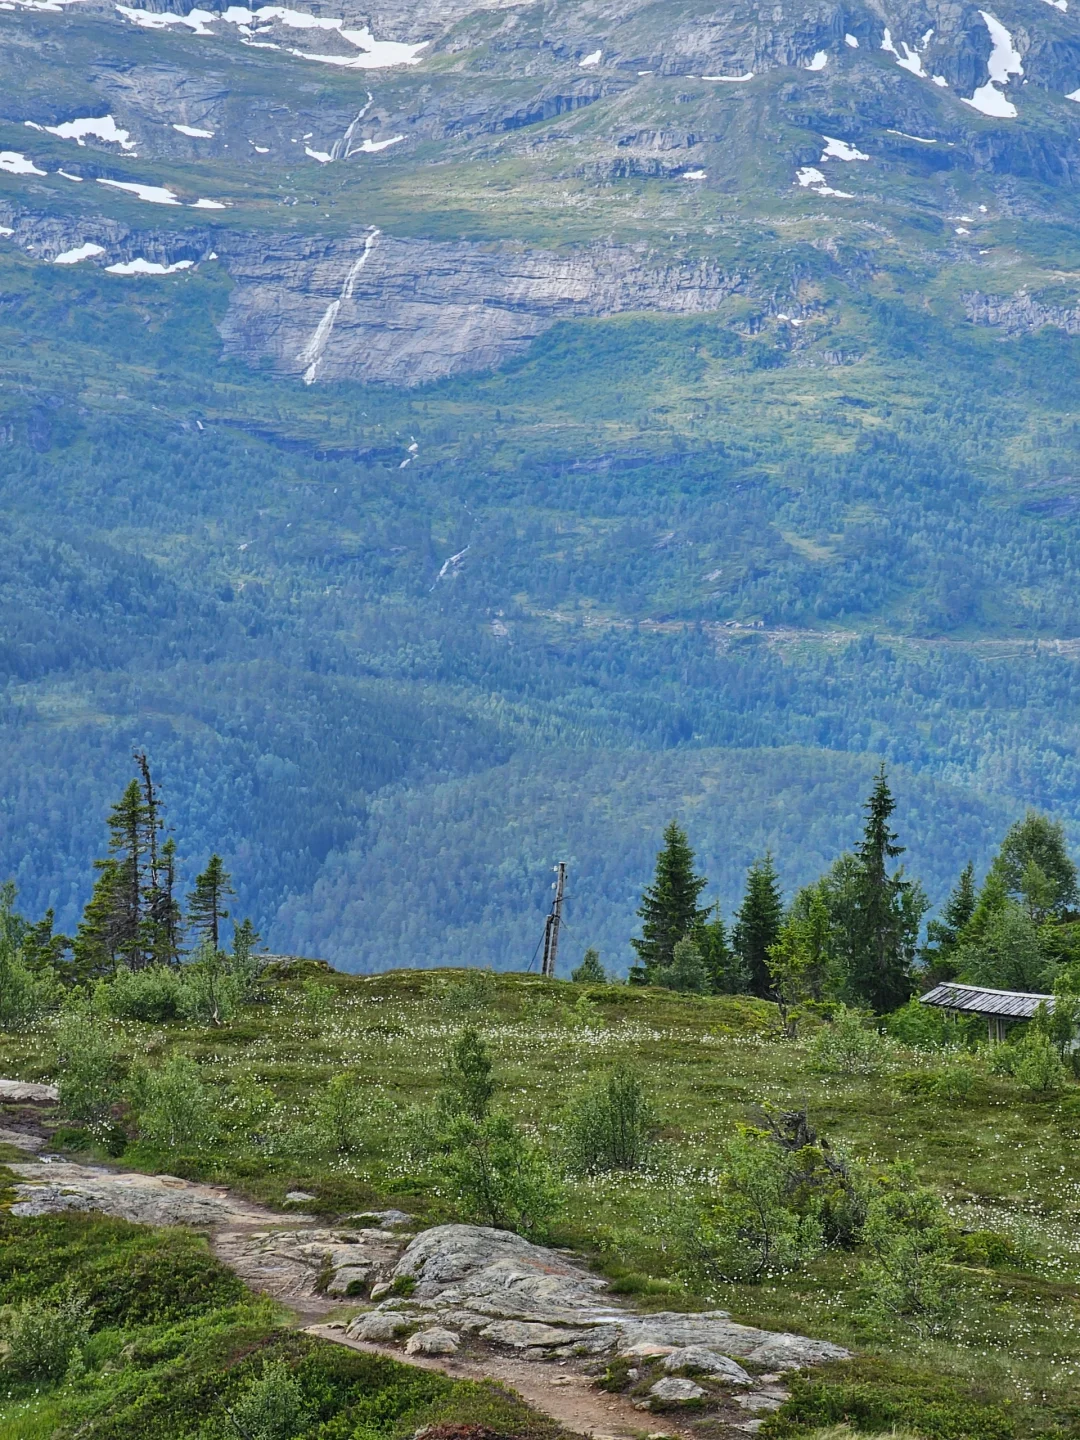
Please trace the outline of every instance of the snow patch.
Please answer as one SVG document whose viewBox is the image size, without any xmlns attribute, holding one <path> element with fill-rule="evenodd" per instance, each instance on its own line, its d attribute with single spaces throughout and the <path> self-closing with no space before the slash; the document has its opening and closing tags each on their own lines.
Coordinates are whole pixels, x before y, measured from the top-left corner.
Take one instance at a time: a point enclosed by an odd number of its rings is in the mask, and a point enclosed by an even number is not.
<svg viewBox="0 0 1080 1440">
<path fill-rule="evenodd" d="M 1063 12 L 1067 12 L 1068 6 L 1068 0 L 1047 0 L 1048 3 Z"/>
<path fill-rule="evenodd" d="M 190 138 L 213 138 L 215 133 L 214 131 L 203 129 L 196 127 L 178 123 L 173 123 L 172 128 L 176 131 Z"/>
<path fill-rule="evenodd" d="M 849 47 L 855 49 L 859 49 L 859 42 L 856 36 L 849 33 L 844 35 L 845 44 Z"/>
<path fill-rule="evenodd" d="M 136 147 L 127 130 L 119 127 L 111 113 L 101 117 L 78 118 L 55 126 L 41 126 L 29 121 L 23 122 L 30 128 L 41 130 L 63 139 L 75 139 L 79 146 L 84 146 L 86 137 L 91 136 L 105 142 L 118 144 L 124 151 L 131 151 Z"/>
<path fill-rule="evenodd" d="M 1065 98 L 1075 102 L 1080 103 L 1080 87 L 1078 89 L 1067 94 Z"/>
<path fill-rule="evenodd" d="M 19 175 L 30 174 L 45 176 L 47 172 L 38 168 L 26 156 L 18 151 L 0 151 L 0 171 Z"/>
<path fill-rule="evenodd" d="M 602 50 L 598 49 L 585 57 L 579 62 L 580 68 L 596 66 L 600 63 L 602 56 Z"/>
<path fill-rule="evenodd" d="M 916 142 L 922 144 L 934 144 L 938 143 L 936 139 L 932 138 L 919 137 L 911 134 L 894 129 L 888 129 L 887 133 L 893 134 Z"/>
<path fill-rule="evenodd" d="M 0 236 L 5 237 L 9 237 L 14 234 L 14 230 L 12 228 L 4 226 L 0 226 Z"/>
<path fill-rule="evenodd" d="M 682 177 L 684 180 L 697 181 L 703 180 L 707 178 L 707 172 L 701 168 L 694 170 L 683 172 Z"/>
<path fill-rule="evenodd" d="M 990 118 L 1016 118 L 1018 112 L 1016 107 L 996 86 L 1007 87 L 1010 76 L 1024 74 L 1021 57 L 1014 44 L 1010 32 L 990 12 L 980 11 L 991 37 L 993 47 L 988 62 L 989 81 L 977 89 L 970 98 L 961 97 L 963 102 Z"/>
<path fill-rule="evenodd" d="M 826 68 L 829 59 L 827 51 L 817 51 L 811 60 L 804 65 L 803 68 L 810 71 L 819 71 Z"/>
<path fill-rule="evenodd" d="M 868 161 L 870 157 L 853 146 L 842 140 L 827 136 L 823 136 L 825 143 L 825 149 L 821 157 L 822 163 L 832 157 L 846 162 L 861 161 Z"/>
<path fill-rule="evenodd" d="M 405 140 L 404 135 L 398 135 L 385 140 L 365 139 L 359 148 L 361 153 L 378 153 L 392 146 Z"/>
<path fill-rule="evenodd" d="M 305 145 L 305 154 L 309 157 L 316 160 L 320 163 L 325 164 L 330 163 L 332 158 L 328 152 L 318 151 L 309 146 Z"/>
<path fill-rule="evenodd" d="M 970 235 L 971 232 L 968 228 L 960 226 L 961 227 L 955 227 L 955 233 L 958 235 Z"/>
<path fill-rule="evenodd" d="M 204 210 L 223 210 L 228 206 L 223 202 L 207 198 L 199 198 L 192 204 L 191 208 L 196 208 Z"/>
<path fill-rule="evenodd" d="M 82 183 L 83 177 L 73 174 L 62 169 L 59 169 L 56 174 L 76 183 Z"/>
<path fill-rule="evenodd" d="M 704 81 L 727 83 L 746 83 L 754 79 L 755 72 L 747 72 L 738 76 L 708 75 L 704 75 L 700 78 Z"/>
<path fill-rule="evenodd" d="M 258 154 L 266 154 L 270 153 L 270 147 L 266 147 L 260 146 L 253 141 L 249 139 L 249 142 Z"/>
<path fill-rule="evenodd" d="M 116 4 L 116 10 L 130 21 L 144 28 L 153 29 L 164 29 L 176 24 L 190 28 L 197 35 L 207 36 L 212 33 L 208 26 L 214 22 L 217 17 L 212 13 L 198 8 L 193 9 L 185 15 L 180 15 L 169 12 L 153 12 L 133 7 Z"/>
<path fill-rule="evenodd" d="M 194 261 L 186 259 L 167 265 L 149 261 L 142 257 L 138 257 L 128 262 L 119 262 L 106 268 L 107 273 L 126 276 L 137 275 L 167 275 L 192 268 Z"/>
<path fill-rule="evenodd" d="M 210 26 L 219 21 L 236 27 L 243 43 L 264 48 L 282 48 L 270 42 L 252 39 L 252 29 L 257 27 L 256 34 L 275 24 L 298 30 L 333 31 L 362 53 L 356 56 L 319 54 L 298 50 L 287 52 L 299 57 L 350 68 L 369 69 L 419 63 L 420 53 L 430 42 L 415 44 L 376 40 L 369 28 L 347 29 L 344 18 L 321 17 L 280 6 L 263 6 L 254 11 L 243 6 L 230 6 L 219 15 L 197 8 L 184 15 L 154 12 L 118 4 L 117 11 L 133 22 L 145 28 L 162 29 L 172 25 L 185 25 L 197 35 L 212 35 Z"/>
<path fill-rule="evenodd" d="M 141 200 L 151 203 L 174 205 L 180 204 L 179 197 L 173 192 L 165 187 L 149 185 L 133 182 L 124 182 L 98 177 L 97 183 L 133 194 Z"/>
<path fill-rule="evenodd" d="M 890 53 L 895 57 L 897 64 L 919 77 L 925 76 L 920 56 L 906 42 L 902 42 L 904 54 L 900 53 L 892 39 L 890 29 L 885 26 L 881 50 Z"/>
<path fill-rule="evenodd" d="M 824 196 L 830 196 L 842 198 L 856 198 L 849 192 L 845 192 L 833 188 L 828 185 L 822 172 L 814 167 L 803 167 L 796 173 L 796 183 L 803 188 L 812 188 L 814 193 Z"/>
<path fill-rule="evenodd" d="M 59 265 L 70 265 L 78 263 L 86 259 L 106 253 L 103 247 L 90 241 L 77 248 L 65 251 L 55 257 L 53 263 Z"/>
</svg>

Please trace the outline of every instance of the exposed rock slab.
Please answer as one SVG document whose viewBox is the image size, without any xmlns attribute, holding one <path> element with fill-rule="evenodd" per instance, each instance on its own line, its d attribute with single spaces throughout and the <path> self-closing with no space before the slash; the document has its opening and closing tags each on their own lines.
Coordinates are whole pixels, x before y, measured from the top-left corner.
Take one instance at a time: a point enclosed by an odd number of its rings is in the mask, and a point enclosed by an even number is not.
<svg viewBox="0 0 1080 1440">
<path fill-rule="evenodd" d="M 561 319 L 610 315 L 630 311 L 701 313 L 716 309 L 743 281 L 710 261 L 658 264 L 630 247 L 592 246 L 559 252 L 517 245 L 427 241 L 369 231 L 344 240 L 220 236 L 216 247 L 236 284 L 221 329 L 227 353 L 251 361 L 269 358 L 277 370 L 313 381 L 348 379 L 406 385 L 423 384 L 452 374 L 492 367 L 524 351 L 533 339 Z"/>
<path fill-rule="evenodd" d="M 0 1079 L 0 1101 L 16 1103 L 48 1103 L 58 1101 L 58 1092 L 55 1085 L 6 1079 Z"/>
<path fill-rule="evenodd" d="M 780 1371 L 847 1358 L 850 1352 L 829 1342 L 737 1324 L 723 1310 L 693 1314 L 666 1312 L 645 1316 L 630 1313 L 605 1293 L 607 1283 L 564 1255 L 507 1232 L 477 1226 L 447 1225 L 425 1231 L 411 1241 L 395 1268 L 394 1277 L 415 1282 L 410 1302 L 392 1301 L 394 1312 L 445 1316 L 460 1311 L 492 1318 L 479 1332 L 481 1339 L 510 1349 L 559 1355 L 611 1353 L 638 1358 L 668 1356 L 671 1369 L 694 1368 L 734 1385 L 748 1385 L 749 1377 L 732 1356 Z"/>
<path fill-rule="evenodd" d="M 23 1179 L 16 1187 L 18 1198 L 11 1208 L 13 1215 L 40 1216 L 68 1211 L 97 1212 L 138 1223 L 161 1226 L 181 1225 L 205 1227 L 231 1223 L 267 1223 L 278 1218 L 270 1212 L 240 1199 L 223 1188 L 200 1184 L 171 1176 L 113 1172 L 104 1169 L 60 1161 L 49 1163 L 15 1163 L 8 1167 Z"/>
<path fill-rule="evenodd" d="M 246 1229 L 220 1231 L 214 1238 L 215 1253 L 254 1290 L 285 1300 L 308 1300 L 321 1293 L 341 1297 L 363 1292 L 377 1277 L 387 1273 L 401 1253 L 402 1239 L 384 1230 L 364 1229 L 356 1232 L 346 1229 Z"/>
</svg>

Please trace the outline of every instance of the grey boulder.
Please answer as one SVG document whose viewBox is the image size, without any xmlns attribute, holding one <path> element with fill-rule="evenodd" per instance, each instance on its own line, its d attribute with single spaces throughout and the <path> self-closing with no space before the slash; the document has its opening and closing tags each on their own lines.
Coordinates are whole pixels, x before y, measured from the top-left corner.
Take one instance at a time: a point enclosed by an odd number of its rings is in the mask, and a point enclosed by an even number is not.
<svg viewBox="0 0 1080 1440">
<path fill-rule="evenodd" d="M 682 1370 L 708 1375 L 729 1385 L 744 1387 L 750 1387 L 754 1383 L 750 1375 L 732 1359 L 713 1350 L 700 1346 L 687 1346 L 673 1351 L 664 1358 L 663 1367 L 669 1374 Z"/>
<path fill-rule="evenodd" d="M 693 1381 L 686 1378 L 670 1376 L 657 1381 L 650 1389 L 649 1394 L 653 1399 L 668 1404 L 687 1404 L 703 1398 L 707 1392 Z"/>
</svg>

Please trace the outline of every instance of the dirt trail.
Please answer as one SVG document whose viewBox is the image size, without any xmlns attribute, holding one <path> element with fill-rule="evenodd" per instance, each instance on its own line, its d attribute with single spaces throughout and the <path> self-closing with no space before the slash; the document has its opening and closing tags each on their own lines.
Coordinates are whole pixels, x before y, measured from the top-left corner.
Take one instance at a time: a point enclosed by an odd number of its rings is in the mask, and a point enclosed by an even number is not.
<svg viewBox="0 0 1080 1440">
<path fill-rule="evenodd" d="M 568 1362 L 558 1365 L 496 1354 L 478 1356 L 433 1357 L 420 1355 L 407 1356 L 407 1363 L 455 1378 L 496 1381 L 516 1391 L 526 1402 L 575 1434 L 594 1436 L 594 1440 L 631 1440 L 644 1434 L 691 1437 L 694 1431 L 671 1416 L 658 1417 L 637 1409 L 627 1398 L 598 1390 L 592 1377 L 581 1373 Z M 349 1338 L 335 1325 L 317 1324 L 306 1327 L 307 1334 L 363 1352 L 387 1356 L 400 1362 L 403 1358 L 399 1348 Z"/>
<path fill-rule="evenodd" d="M 510 1320 L 489 1325 L 508 1349 L 500 1349 L 486 1337 L 471 1338 L 454 1355 L 404 1354 L 401 1345 L 349 1336 L 345 1327 L 367 1308 L 348 1301 L 392 1273 L 412 1237 L 398 1228 L 409 1219 L 396 1210 L 346 1217 L 335 1225 L 254 1205 L 223 1187 L 103 1165 L 81 1165 L 57 1156 L 35 1154 L 52 1140 L 45 1109 L 53 1097 L 0 1079 L 0 1139 L 23 1149 L 27 1159 L 7 1162 L 19 1180 L 11 1213 L 20 1217 L 89 1210 L 148 1225 L 192 1227 L 207 1233 L 215 1252 L 252 1290 L 272 1296 L 289 1309 L 306 1333 L 336 1344 L 460 1378 L 501 1382 L 567 1431 L 601 1440 L 634 1440 L 652 1434 L 695 1440 L 703 1423 L 711 1440 L 752 1433 L 763 1424 L 757 1413 L 776 1408 L 785 1396 L 780 1375 L 761 1375 L 750 1390 L 730 1395 L 706 1416 L 649 1413 L 624 1396 L 600 1391 L 595 1380 L 596 1358 L 551 1348 L 550 1325 Z M 532 1245 L 506 1233 L 460 1226 L 424 1232 L 408 1251 L 411 1257 L 450 1231 L 461 1252 L 437 1254 L 415 1297 L 425 1301 L 424 1286 L 438 1289 L 468 1273 L 461 1259 L 471 1243 L 509 1252 L 483 1273 L 524 1309 L 489 1309 L 487 1315 L 514 1314 L 533 1322 L 642 1325 L 643 1318 L 613 1306 L 601 1282 L 570 1257 Z M 428 1306 L 426 1324 L 450 1324 L 475 1334 L 487 1317 Z M 821 1345 L 730 1325 L 726 1329 L 741 1332 L 742 1354 L 759 1341 Z M 629 1353 L 658 1354 L 696 1341 L 688 1335 L 657 1350 L 646 1343 Z M 668 1327 L 710 1320 L 710 1316 L 668 1316 Z M 545 1344 L 549 1352 L 522 1353 L 526 1347 Z M 554 1331 L 555 1342 L 571 1338 L 569 1330 Z M 469 1304 L 459 1286 L 453 1305 Z M 547 1304 L 543 1314 L 529 1314 L 529 1307 Z M 560 1316 L 559 1304 L 574 1307 Z M 727 1320 L 720 1311 L 712 1324 Z"/>
</svg>

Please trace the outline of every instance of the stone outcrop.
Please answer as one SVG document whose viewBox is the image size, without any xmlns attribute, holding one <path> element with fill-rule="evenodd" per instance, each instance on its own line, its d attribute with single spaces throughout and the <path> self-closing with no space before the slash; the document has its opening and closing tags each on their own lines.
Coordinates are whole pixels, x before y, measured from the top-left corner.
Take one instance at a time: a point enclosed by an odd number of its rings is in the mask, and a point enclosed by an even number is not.
<svg viewBox="0 0 1080 1440">
<path fill-rule="evenodd" d="M 285 238 L 273 241 L 236 236 L 220 237 L 218 250 L 236 284 L 221 329 L 227 353 L 251 361 L 270 359 L 278 371 L 313 381 L 350 379 L 416 385 L 457 373 L 494 367 L 520 352 L 558 320 L 643 311 L 685 314 L 711 311 L 742 285 L 741 277 L 707 261 L 660 265 L 629 247 L 594 246 L 559 252 L 521 246 L 416 240 L 370 231 L 345 240 Z"/>
<path fill-rule="evenodd" d="M 384 1300 L 382 1308 L 358 1317 L 349 1328 L 349 1335 L 370 1340 L 438 1325 L 535 1358 L 617 1355 L 632 1359 L 670 1358 L 670 1371 L 694 1371 L 735 1387 L 748 1385 L 751 1379 L 732 1356 L 776 1373 L 849 1357 L 847 1351 L 828 1342 L 736 1324 L 726 1312 L 633 1314 L 607 1293 L 606 1282 L 584 1269 L 570 1257 L 507 1232 L 469 1225 L 446 1225 L 424 1231 L 411 1241 L 393 1270 L 393 1280 L 413 1283 L 411 1297 Z"/>
<path fill-rule="evenodd" d="M 374 1279 L 391 1268 L 402 1251 L 403 1237 L 388 1230 L 365 1228 L 353 1231 L 346 1226 L 336 1228 L 274 1229 L 227 1229 L 214 1235 L 214 1252 L 254 1290 L 285 1300 L 309 1300 L 321 1294 L 342 1299 L 366 1294 Z"/>
<path fill-rule="evenodd" d="M 989 295 L 974 291 L 962 297 L 967 316 L 974 323 L 998 328 L 1011 335 L 1033 332 L 1048 326 L 1058 328 L 1070 335 L 1080 335 L 1080 306 L 1071 307 L 1044 303 L 1021 291 L 1011 296 Z"/>
<path fill-rule="evenodd" d="M 22 1179 L 16 1186 L 17 1198 L 10 1211 L 17 1216 L 40 1216 L 70 1211 L 97 1212 L 137 1223 L 162 1226 L 183 1225 L 202 1227 L 233 1223 L 273 1222 L 277 1217 L 269 1211 L 240 1199 L 223 1188 L 200 1184 L 171 1176 L 118 1172 L 62 1161 L 35 1163 L 13 1163 L 8 1167 Z"/>
</svg>

